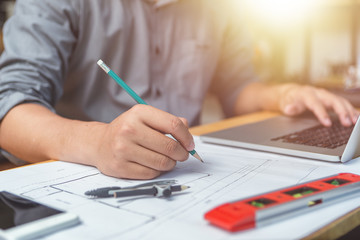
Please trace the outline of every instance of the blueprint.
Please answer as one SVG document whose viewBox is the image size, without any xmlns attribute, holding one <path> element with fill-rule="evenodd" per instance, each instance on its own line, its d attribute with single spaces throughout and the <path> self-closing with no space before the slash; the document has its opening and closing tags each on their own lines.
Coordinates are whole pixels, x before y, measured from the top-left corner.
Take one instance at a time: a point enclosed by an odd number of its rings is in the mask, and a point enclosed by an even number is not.
<svg viewBox="0 0 360 240">
<path fill-rule="evenodd" d="M 43 239 L 207 239 L 269 239 L 271 235 L 275 239 L 298 239 L 315 231 L 346 213 L 360 206 L 360 197 L 324 208 L 314 209 L 313 212 L 263 227 L 235 233 L 230 233 L 209 224 L 204 218 L 204 214 L 211 209 L 226 202 L 233 201 L 280 188 L 343 172 L 352 172 L 360 175 L 360 160 L 356 159 L 344 164 L 315 161 L 286 156 L 202 143 L 199 138 L 195 136 L 196 150 L 206 163 L 201 163 L 191 156 L 184 163 L 178 163 L 174 170 L 164 174 L 155 180 L 174 179 L 180 184 L 191 187 L 180 193 L 175 193 L 169 198 L 143 197 L 94 199 L 84 195 L 86 191 L 102 187 L 115 186 L 125 187 L 142 183 L 147 181 L 126 180 L 109 177 L 102 174 L 94 167 L 56 161 L 0 172 L 0 190 L 6 190 L 35 200 L 59 209 L 75 213 L 80 217 L 82 224 L 48 236 Z"/>
</svg>

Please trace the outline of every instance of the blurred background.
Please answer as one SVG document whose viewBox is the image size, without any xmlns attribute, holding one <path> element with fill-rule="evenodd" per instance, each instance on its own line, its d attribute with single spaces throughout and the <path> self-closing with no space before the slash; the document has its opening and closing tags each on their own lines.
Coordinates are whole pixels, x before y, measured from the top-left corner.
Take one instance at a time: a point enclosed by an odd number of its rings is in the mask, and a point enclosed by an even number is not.
<svg viewBox="0 0 360 240">
<path fill-rule="evenodd" d="M 360 33 L 359 14 L 360 0 L 234 0 L 246 15 L 247 23 L 252 34 L 254 46 L 254 63 L 258 74 L 262 77 L 263 81 L 272 82 L 293 82 L 323 87 L 350 100 L 356 107 L 360 107 L 360 47 Z M 222 112 L 213 96 L 209 95 L 205 105 L 205 110 L 202 117 L 203 123 L 213 122 L 223 118 Z"/>
<path fill-rule="evenodd" d="M 294 82 L 302 84 L 309 84 L 326 88 L 350 100 L 355 106 L 360 107 L 360 47 L 360 33 L 359 14 L 360 0 L 234 0 L 239 8 L 239 13 L 246 14 L 246 21 L 253 38 L 254 63 L 257 73 L 262 77 L 263 81 L 272 82 Z M 223 114 L 216 99 L 211 94 L 206 99 L 201 123 L 210 123 L 223 118 Z M 0 0 L 0 24 L 1 28 L 6 19 L 12 15 L 14 0 Z M 0 41 L 0 51 L 3 49 Z"/>
<path fill-rule="evenodd" d="M 254 35 L 255 53 L 254 61 L 260 74 L 270 81 L 294 81 L 300 83 L 308 83 L 331 88 L 356 88 L 360 87 L 358 66 L 360 58 L 358 46 L 359 25 L 358 9 L 360 1 L 352 0 L 244 0 L 251 31 Z"/>
</svg>

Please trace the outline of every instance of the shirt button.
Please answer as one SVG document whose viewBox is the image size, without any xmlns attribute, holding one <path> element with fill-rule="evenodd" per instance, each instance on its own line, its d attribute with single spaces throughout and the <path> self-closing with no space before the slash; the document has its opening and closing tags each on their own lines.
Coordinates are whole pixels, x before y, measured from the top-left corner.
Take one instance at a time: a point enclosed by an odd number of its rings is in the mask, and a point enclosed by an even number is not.
<svg viewBox="0 0 360 240">
<path fill-rule="evenodd" d="M 155 52 L 157 56 L 158 55 L 160 54 L 160 50 L 158 46 L 155 48 Z"/>
<path fill-rule="evenodd" d="M 161 92 L 160 89 L 156 89 L 156 91 L 155 92 L 157 97 L 161 96 Z"/>
</svg>

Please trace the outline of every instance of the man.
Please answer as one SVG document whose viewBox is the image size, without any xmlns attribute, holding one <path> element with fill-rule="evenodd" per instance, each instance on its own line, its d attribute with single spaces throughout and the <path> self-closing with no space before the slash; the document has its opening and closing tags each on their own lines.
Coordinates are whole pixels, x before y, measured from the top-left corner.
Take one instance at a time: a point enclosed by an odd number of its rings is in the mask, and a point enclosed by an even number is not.
<svg viewBox="0 0 360 240">
<path fill-rule="evenodd" d="M 185 161 L 195 146 L 187 125 L 193 125 L 198 123 L 204 96 L 211 89 L 220 99 L 227 116 L 265 109 L 281 111 L 288 115 L 297 115 L 308 109 L 314 113 L 324 125 L 331 125 L 326 109 L 333 109 L 344 125 L 351 125 L 357 119 L 357 112 L 347 101 L 324 90 L 292 84 L 268 86 L 257 82 L 252 69 L 247 36 L 240 12 L 231 5 L 232 1 L 202 0 L 159 1 L 143 0 L 71 0 L 55 1 L 17 0 L 14 15 L 4 26 L 5 49 L 0 61 L 0 116 L 2 120 L 0 128 L 0 146 L 4 151 L 28 162 L 55 159 L 96 166 L 101 172 L 115 177 L 145 179 L 153 178 L 173 168 L 177 161 Z M 95 63 L 101 58 L 128 83 L 150 106 L 136 105 L 132 98 L 101 70 Z M 163 134 L 171 134 L 177 141 L 169 138 Z"/>
</svg>

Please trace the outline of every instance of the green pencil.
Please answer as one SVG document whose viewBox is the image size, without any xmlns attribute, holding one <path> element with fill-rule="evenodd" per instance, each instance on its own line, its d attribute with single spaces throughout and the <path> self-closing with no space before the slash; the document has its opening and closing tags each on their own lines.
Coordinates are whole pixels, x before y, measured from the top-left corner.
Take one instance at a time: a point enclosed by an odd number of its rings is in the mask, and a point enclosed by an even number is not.
<svg viewBox="0 0 360 240">
<path fill-rule="evenodd" d="M 103 70 L 119 84 L 135 101 L 140 104 L 149 105 L 139 96 L 114 72 L 100 59 L 97 63 Z M 204 162 L 194 149 L 194 150 L 188 152 L 190 153 L 190 154 L 202 162 Z"/>
</svg>

